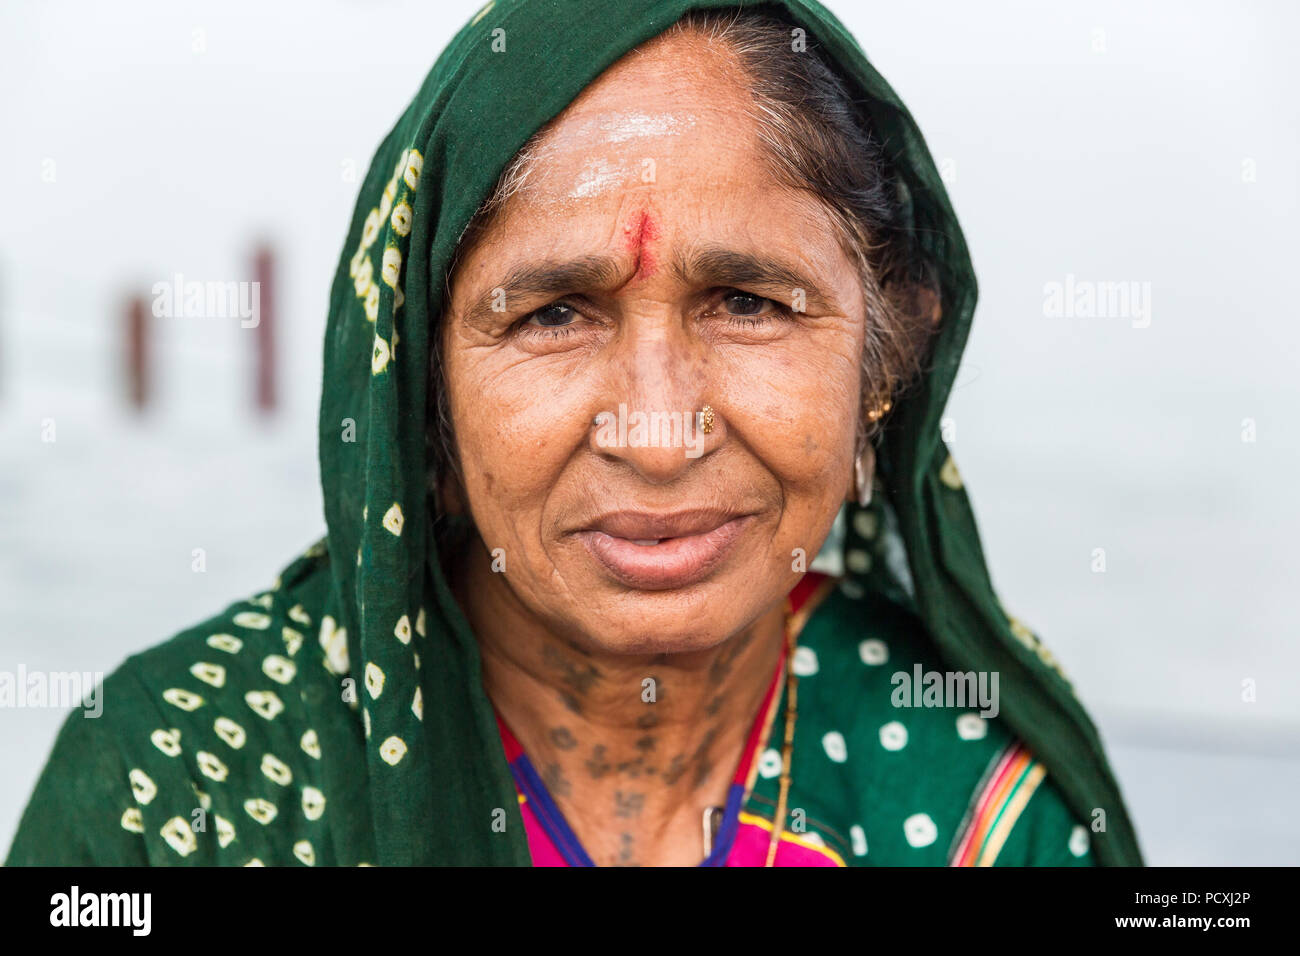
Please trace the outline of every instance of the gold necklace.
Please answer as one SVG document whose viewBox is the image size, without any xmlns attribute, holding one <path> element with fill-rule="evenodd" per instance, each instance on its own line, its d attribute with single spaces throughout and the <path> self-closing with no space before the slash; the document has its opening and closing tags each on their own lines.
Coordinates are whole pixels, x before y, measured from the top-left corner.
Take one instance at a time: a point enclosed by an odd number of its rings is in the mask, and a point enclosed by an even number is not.
<svg viewBox="0 0 1300 956">
<path fill-rule="evenodd" d="M 797 712 L 797 675 L 793 668 L 796 637 L 792 619 L 793 615 L 788 597 L 785 608 L 785 619 L 787 706 L 784 725 L 784 738 L 782 746 L 782 765 L 778 803 L 773 825 L 765 866 L 774 866 L 781 835 L 784 831 L 791 776 L 792 750 Z"/>
</svg>

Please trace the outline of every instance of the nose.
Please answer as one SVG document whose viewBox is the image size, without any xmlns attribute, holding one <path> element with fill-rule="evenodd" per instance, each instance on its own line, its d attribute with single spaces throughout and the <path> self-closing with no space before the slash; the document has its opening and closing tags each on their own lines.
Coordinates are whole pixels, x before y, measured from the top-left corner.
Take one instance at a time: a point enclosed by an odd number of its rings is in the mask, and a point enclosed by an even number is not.
<svg viewBox="0 0 1300 956">
<path fill-rule="evenodd" d="M 686 470 L 718 447 L 726 430 L 718 410 L 707 416 L 700 413 L 708 400 L 707 363 L 703 344 L 689 335 L 679 321 L 632 320 L 625 325 L 610 366 L 609 384 L 603 391 L 607 400 L 593 417 L 591 444 L 593 451 L 609 460 L 621 462 L 650 484 L 668 484 L 682 476 Z"/>
</svg>

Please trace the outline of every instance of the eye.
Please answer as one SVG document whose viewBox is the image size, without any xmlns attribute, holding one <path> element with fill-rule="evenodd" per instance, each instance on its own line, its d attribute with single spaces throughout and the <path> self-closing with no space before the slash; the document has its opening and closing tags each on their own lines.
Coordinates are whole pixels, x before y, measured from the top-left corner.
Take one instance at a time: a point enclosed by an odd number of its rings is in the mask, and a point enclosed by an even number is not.
<svg viewBox="0 0 1300 956">
<path fill-rule="evenodd" d="M 723 296 L 723 300 L 727 305 L 727 310 L 731 315 L 744 316 L 755 316 L 762 313 L 763 305 L 771 300 L 739 290 L 731 290 Z"/>
<path fill-rule="evenodd" d="M 561 302 L 555 302 L 538 309 L 525 319 L 524 324 L 530 326 L 546 328 L 555 328 L 567 326 L 572 323 L 577 314 L 573 308 Z"/>
</svg>

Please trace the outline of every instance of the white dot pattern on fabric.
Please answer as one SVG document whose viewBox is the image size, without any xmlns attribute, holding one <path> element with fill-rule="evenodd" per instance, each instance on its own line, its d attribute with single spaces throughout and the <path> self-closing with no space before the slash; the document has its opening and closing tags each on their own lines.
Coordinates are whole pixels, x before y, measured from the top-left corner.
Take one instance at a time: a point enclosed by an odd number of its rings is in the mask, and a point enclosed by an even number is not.
<svg viewBox="0 0 1300 956">
<path fill-rule="evenodd" d="M 858 549 L 850 549 L 846 555 L 846 565 L 850 571 L 859 574 L 864 574 L 870 570 L 872 562 L 870 554 L 864 550 Z"/>
<path fill-rule="evenodd" d="M 852 600 L 861 600 L 865 595 L 866 591 L 862 584 L 852 578 L 845 578 L 841 581 L 839 586 L 840 590 L 844 595 Z"/>
<path fill-rule="evenodd" d="M 321 751 L 318 736 L 314 729 L 310 729 L 303 734 L 300 742 L 300 746 L 304 752 L 314 759 L 321 759 Z"/>
<path fill-rule="evenodd" d="M 203 775 L 217 782 L 224 782 L 227 778 L 229 772 L 227 766 L 215 755 L 206 751 L 199 751 L 196 756 L 198 768 Z"/>
<path fill-rule="evenodd" d="M 411 709 L 415 716 L 422 721 L 423 717 L 422 688 L 417 687 L 414 694 Z"/>
<path fill-rule="evenodd" d="M 265 630 L 270 626 L 271 618 L 266 614 L 258 612 L 241 612 L 234 615 L 232 619 L 233 623 L 241 627 L 254 630 Z"/>
<path fill-rule="evenodd" d="M 246 704 L 264 719 L 271 720 L 284 710 L 284 705 L 280 698 L 272 691 L 249 691 L 245 695 Z"/>
<path fill-rule="evenodd" d="M 140 804 L 147 805 L 153 800 L 157 793 L 157 787 L 153 780 L 142 770 L 137 768 L 131 770 L 128 775 L 129 782 L 135 799 Z"/>
<path fill-rule="evenodd" d="M 246 740 L 246 733 L 242 726 L 227 717 L 218 717 L 214 724 L 214 730 L 227 745 L 234 749 L 242 749 Z"/>
<path fill-rule="evenodd" d="M 411 639 L 411 627 L 408 615 L 402 615 L 395 626 L 394 631 L 395 636 L 402 644 L 409 644 Z"/>
<path fill-rule="evenodd" d="M 172 730 L 158 729 L 152 732 L 151 740 L 156 747 L 167 756 L 174 757 L 181 753 L 181 735 L 179 730 L 173 728 Z"/>
<path fill-rule="evenodd" d="M 349 659 L 346 629 L 337 627 L 333 617 L 326 615 L 322 620 L 319 638 L 320 645 L 325 652 L 327 669 L 337 677 L 349 672 Z"/>
<path fill-rule="evenodd" d="M 842 763 L 847 760 L 847 746 L 843 735 L 837 731 L 830 731 L 823 736 L 822 745 L 827 755 L 833 762 Z"/>
<path fill-rule="evenodd" d="M 131 832 L 142 834 L 144 832 L 142 811 L 137 807 L 132 807 L 125 810 L 121 818 L 121 824 L 122 828 Z"/>
<path fill-rule="evenodd" d="M 888 751 L 899 751 L 906 747 L 908 740 L 908 731 L 902 723 L 897 721 L 892 721 L 882 726 L 879 731 L 879 737 L 882 747 Z"/>
<path fill-rule="evenodd" d="M 381 265 L 381 276 L 384 283 L 391 287 L 397 287 L 402 263 L 402 254 L 397 248 L 389 247 L 383 253 Z"/>
<path fill-rule="evenodd" d="M 163 838 L 180 856 L 185 857 L 197 850 L 197 838 L 185 818 L 177 816 L 170 819 L 162 828 L 160 833 Z"/>
<path fill-rule="evenodd" d="M 290 768 L 283 762 L 270 753 L 265 753 L 262 758 L 260 768 L 263 774 L 274 783 L 283 786 L 288 786 L 292 781 L 292 774 Z"/>
<path fill-rule="evenodd" d="M 403 180 L 411 190 L 417 190 L 422 167 L 422 155 L 418 150 L 412 149 L 408 154 L 405 169 L 403 173 Z"/>
<path fill-rule="evenodd" d="M 867 511 L 859 511 L 855 514 L 854 521 L 854 525 L 855 529 L 863 538 L 872 539 L 876 536 L 878 528 L 877 516 L 873 512 Z"/>
<path fill-rule="evenodd" d="M 962 479 L 953 457 L 950 454 L 941 469 L 940 474 L 940 480 L 948 487 L 954 490 L 958 490 L 962 488 Z"/>
<path fill-rule="evenodd" d="M 224 849 L 232 843 L 236 838 L 236 831 L 231 822 L 219 815 L 214 815 L 215 819 L 215 824 L 219 847 Z"/>
<path fill-rule="evenodd" d="M 365 672 L 365 686 L 372 699 L 377 699 L 382 693 L 385 682 L 385 676 L 382 670 L 375 663 L 371 662 L 366 665 Z"/>
<path fill-rule="evenodd" d="M 817 654 L 811 647 L 799 646 L 795 651 L 791 663 L 792 670 L 798 677 L 810 677 L 818 673 L 819 665 Z"/>
<path fill-rule="evenodd" d="M 866 856 L 868 851 L 867 838 L 863 829 L 859 824 L 854 824 L 850 829 L 850 836 L 852 851 L 854 855 L 859 857 Z"/>
<path fill-rule="evenodd" d="M 402 739 L 394 735 L 387 738 L 381 746 L 379 751 L 382 759 L 387 763 L 394 766 L 401 761 L 407 751 L 407 746 Z"/>
<path fill-rule="evenodd" d="M 204 700 L 200 695 L 180 688 L 170 688 L 165 690 L 162 695 L 165 701 L 182 710 L 189 712 L 203 706 Z"/>
<path fill-rule="evenodd" d="M 288 684 L 296 676 L 296 665 L 288 659 L 277 655 L 270 655 L 264 659 L 262 667 L 263 673 L 280 684 Z"/>
<path fill-rule="evenodd" d="M 383 526 L 395 536 L 401 536 L 404 523 L 404 517 L 402 508 L 399 504 L 394 503 L 385 514 L 382 522 Z"/>
<path fill-rule="evenodd" d="M 276 806 L 269 801 L 262 798 L 248 798 L 243 805 L 247 814 L 260 824 L 266 825 L 274 820 L 278 812 Z"/>
<path fill-rule="evenodd" d="M 282 628 L 282 636 L 287 652 L 291 657 L 296 655 L 304 642 L 304 637 L 300 632 L 286 626 Z"/>
<path fill-rule="evenodd" d="M 242 649 L 243 643 L 240 639 L 228 634 L 221 633 L 212 635 L 207 638 L 206 643 L 212 648 L 224 651 L 231 654 L 236 654 Z"/>
<path fill-rule="evenodd" d="M 758 769 L 759 775 L 766 779 L 771 779 L 780 775 L 782 768 L 782 756 L 776 749 L 768 748 L 760 755 Z"/>
<path fill-rule="evenodd" d="M 224 667 L 216 664 L 205 662 L 197 662 L 191 666 L 190 671 L 193 676 L 211 686 L 219 688 L 224 686 L 226 679 L 226 671 Z"/>
<path fill-rule="evenodd" d="M 307 786 L 303 789 L 302 798 L 302 806 L 305 818 L 312 821 L 318 820 L 324 813 L 326 801 L 322 792 L 316 787 Z"/>
<path fill-rule="evenodd" d="M 315 854 L 314 849 L 309 841 L 301 840 L 294 844 L 293 851 L 295 856 L 303 863 L 308 866 L 314 866 L 315 862 Z"/>
<path fill-rule="evenodd" d="M 377 335 L 376 335 L 373 342 L 372 361 L 372 373 L 376 375 L 380 374 L 387 368 L 391 353 L 390 347 L 386 341 Z"/>
<path fill-rule="evenodd" d="M 960 739 L 970 741 L 983 739 L 987 736 L 988 730 L 987 721 L 977 713 L 971 712 L 959 715 L 956 720 L 956 729 Z"/>
<path fill-rule="evenodd" d="M 888 646 L 882 641 L 877 639 L 865 639 L 859 643 L 858 649 L 860 658 L 863 664 L 870 666 L 879 666 L 885 664 L 889 658 Z"/>
<path fill-rule="evenodd" d="M 1081 825 L 1075 825 L 1072 830 L 1069 838 L 1068 845 L 1070 852 L 1076 857 L 1081 857 L 1088 852 L 1090 844 L 1090 838 L 1087 829 Z"/>
<path fill-rule="evenodd" d="M 925 813 L 917 813 L 906 818 L 903 825 L 905 838 L 910 846 L 920 849 L 933 844 L 937 838 L 937 826 L 931 817 Z"/>
</svg>

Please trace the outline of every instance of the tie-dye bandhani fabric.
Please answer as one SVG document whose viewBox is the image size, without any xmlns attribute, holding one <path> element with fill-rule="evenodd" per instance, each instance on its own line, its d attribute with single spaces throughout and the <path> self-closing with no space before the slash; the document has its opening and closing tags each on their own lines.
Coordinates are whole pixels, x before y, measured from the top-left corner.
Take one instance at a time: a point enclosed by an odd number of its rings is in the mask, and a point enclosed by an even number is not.
<svg viewBox="0 0 1300 956">
<path fill-rule="evenodd" d="M 127 661 L 104 682 L 102 717 L 71 716 L 63 727 L 18 829 L 8 863 L 530 865 L 528 837 L 491 702 L 483 689 L 477 643 L 443 576 L 432 529 L 426 437 L 430 332 L 442 311 L 446 272 L 463 231 L 519 148 L 614 61 L 694 8 L 752 6 L 752 0 L 492 0 L 454 37 L 376 154 L 363 183 L 331 288 L 318 441 L 328 537 L 284 570 L 272 588 Z M 1045 645 L 1003 609 L 990 583 L 969 499 L 938 426 L 973 318 L 977 286 L 960 228 L 916 122 L 838 20 L 814 0 L 772 3 L 834 64 L 866 111 L 904 185 L 905 220 L 938 273 L 944 319 L 925 378 L 898 402 L 876 444 L 881 486 L 870 507 L 845 514 L 844 578 L 807 622 L 797 664 L 803 671 L 788 830 L 850 862 L 1074 862 L 1141 864 L 1136 837 L 1095 729 Z M 910 665 L 1000 675 L 1000 716 L 980 724 L 942 708 L 883 711 L 892 672 Z M 739 822 L 771 821 L 777 794 L 765 748 Z"/>
</svg>

